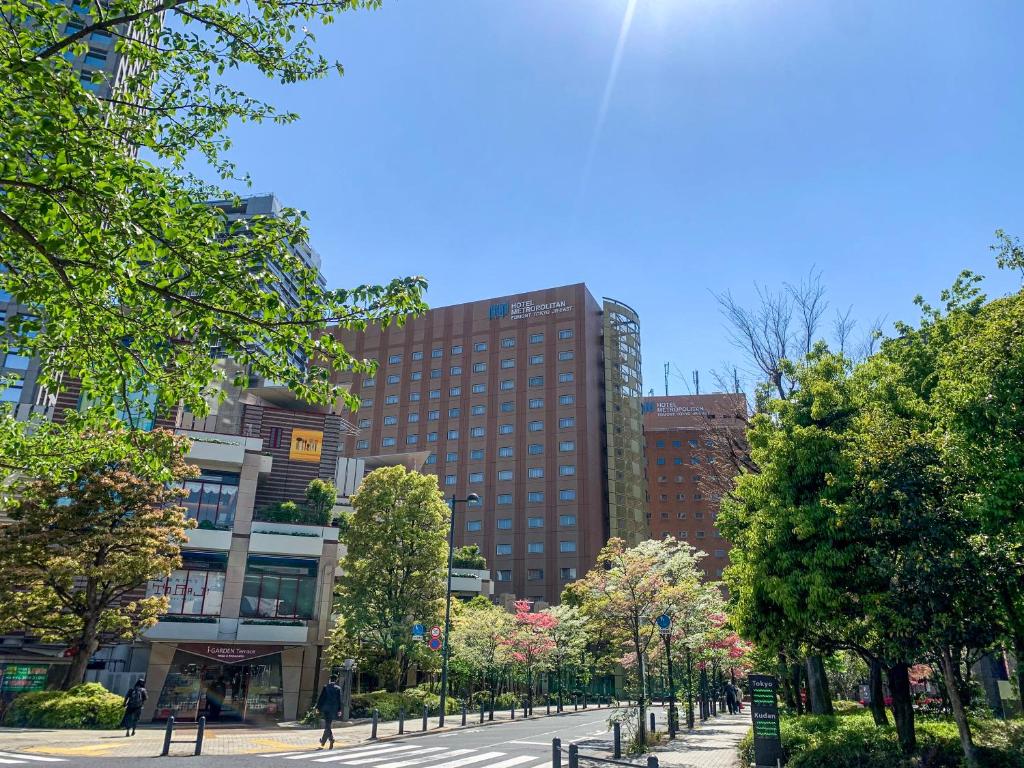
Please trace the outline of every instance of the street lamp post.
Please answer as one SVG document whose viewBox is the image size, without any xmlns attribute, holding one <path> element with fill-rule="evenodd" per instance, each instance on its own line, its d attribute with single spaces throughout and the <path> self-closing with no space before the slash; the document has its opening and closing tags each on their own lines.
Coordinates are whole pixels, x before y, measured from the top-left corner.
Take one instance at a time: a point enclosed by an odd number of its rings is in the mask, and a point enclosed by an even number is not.
<svg viewBox="0 0 1024 768">
<path fill-rule="evenodd" d="M 442 669 L 440 699 L 439 728 L 444 726 L 447 693 L 449 658 L 449 641 L 450 619 L 452 584 L 452 567 L 454 548 L 455 511 L 457 503 L 467 503 L 479 502 L 480 498 L 477 494 L 471 493 L 464 499 L 457 499 L 454 494 L 449 498 L 450 510 L 450 524 L 448 541 L 447 580 L 445 613 L 442 652 Z"/>
</svg>

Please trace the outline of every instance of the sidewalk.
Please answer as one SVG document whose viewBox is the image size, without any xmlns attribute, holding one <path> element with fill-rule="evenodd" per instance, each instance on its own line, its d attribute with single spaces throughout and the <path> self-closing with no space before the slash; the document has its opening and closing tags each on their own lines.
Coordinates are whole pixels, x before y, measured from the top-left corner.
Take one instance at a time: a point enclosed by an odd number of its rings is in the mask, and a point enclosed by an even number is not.
<svg viewBox="0 0 1024 768">
<path fill-rule="evenodd" d="M 738 768 L 740 764 L 737 752 L 737 746 L 750 729 L 751 723 L 749 711 L 735 715 L 722 714 L 697 726 L 692 732 L 680 731 L 675 740 L 664 745 L 656 751 L 660 766 L 674 766 L 690 768 Z"/>
</svg>

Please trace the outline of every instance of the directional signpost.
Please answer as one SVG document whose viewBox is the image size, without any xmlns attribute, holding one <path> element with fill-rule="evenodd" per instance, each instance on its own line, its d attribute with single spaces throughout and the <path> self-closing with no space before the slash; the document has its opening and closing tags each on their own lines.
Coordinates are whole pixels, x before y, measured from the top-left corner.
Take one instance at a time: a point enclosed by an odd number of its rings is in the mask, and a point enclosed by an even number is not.
<svg viewBox="0 0 1024 768">
<path fill-rule="evenodd" d="M 671 617 L 667 614 L 663 614 L 658 617 L 656 621 L 660 631 L 663 634 L 669 634 L 671 627 Z"/>
<path fill-rule="evenodd" d="M 656 621 L 664 641 L 667 664 L 669 695 L 668 728 L 670 738 L 674 738 L 678 727 L 678 717 L 676 706 L 675 688 L 671 655 L 671 616 L 667 614 L 661 614 Z"/>
<path fill-rule="evenodd" d="M 756 768 L 777 768 L 785 763 L 785 759 L 781 744 L 778 707 L 777 702 L 777 678 L 765 675 L 752 675 L 747 679 L 751 694 L 751 713 L 753 725 L 755 760 Z"/>
<path fill-rule="evenodd" d="M 412 636 L 414 640 L 422 641 L 425 639 L 425 635 L 426 627 L 421 623 L 414 623 L 412 629 Z"/>
</svg>

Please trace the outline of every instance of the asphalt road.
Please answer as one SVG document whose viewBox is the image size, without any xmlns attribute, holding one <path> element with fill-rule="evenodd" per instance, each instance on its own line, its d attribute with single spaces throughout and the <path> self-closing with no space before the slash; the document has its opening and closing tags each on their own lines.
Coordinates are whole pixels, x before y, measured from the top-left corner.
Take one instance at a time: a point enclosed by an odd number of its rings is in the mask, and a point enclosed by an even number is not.
<svg viewBox="0 0 1024 768">
<path fill-rule="evenodd" d="M 612 709 L 589 709 L 564 714 L 558 717 L 529 719 L 375 742 L 332 750 L 270 753 L 251 755 L 153 758 L 85 757 L 58 758 L 0 752 L 0 767 L 39 768 L 124 768 L 150 765 L 154 768 L 193 768 L 200 766 L 218 768 L 364 768 L 545 768 L 551 765 L 552 738 L 560 738 L 566 750 L 571 741 L 581 745 L 581 751 L 605 752 L 611 749 L 611 733 L 608 719 Z"/>
</svg>

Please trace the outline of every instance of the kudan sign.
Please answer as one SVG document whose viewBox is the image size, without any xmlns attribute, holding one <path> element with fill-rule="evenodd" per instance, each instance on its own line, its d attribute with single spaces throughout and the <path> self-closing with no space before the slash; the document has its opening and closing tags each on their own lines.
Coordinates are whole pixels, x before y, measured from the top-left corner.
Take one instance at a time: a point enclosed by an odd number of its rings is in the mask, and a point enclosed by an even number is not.
<svg viewBox="0 0 1024 768">
<path fill-rule="evenodd" d="M 751 712 L 753 727 L 755 762 L 757 768 L 774 768 L 785 763 L 781 742 L 777 698 L 777 678 L 765 675 L 751 675 L 748 679 L 751 696 Z"/>
</svg>

